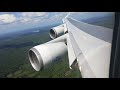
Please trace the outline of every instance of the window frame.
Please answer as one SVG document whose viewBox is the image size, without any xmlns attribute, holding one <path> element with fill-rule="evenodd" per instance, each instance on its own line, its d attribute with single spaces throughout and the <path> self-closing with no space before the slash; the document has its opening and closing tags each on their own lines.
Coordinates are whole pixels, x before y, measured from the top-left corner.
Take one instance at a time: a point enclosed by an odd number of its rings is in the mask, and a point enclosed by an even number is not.
<svg viewBox="0 0 120 90">
<path fill-rule="evenodd" d="M 113 31 L 114 29 L 113 33 L 113 37 L 111 51 L 111 56 L 110 65 L 109 74 L 109 78 L 120 78 L 120 12 L 115 12 L 115 20 L 114 27 Z"/>
</svg>

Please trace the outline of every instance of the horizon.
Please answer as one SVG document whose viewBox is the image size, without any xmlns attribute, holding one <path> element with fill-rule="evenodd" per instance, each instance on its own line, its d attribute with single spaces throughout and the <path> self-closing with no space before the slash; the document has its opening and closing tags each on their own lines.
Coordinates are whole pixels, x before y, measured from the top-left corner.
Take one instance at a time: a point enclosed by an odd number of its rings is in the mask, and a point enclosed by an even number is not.
<svg viewBox="0 0 120 90">
<path fill-rule="evenodd" d="M 5 34 L 17 32 L 22 31 L 24 31 L 28 29 L 37 28 L 43 27 L 52 26 L 59 24 L 63 23 L 62 22 L 62 19 L 69 13 L 67 12 L 0 12 L 0 35 L 4 35 Z M 71 12 L 70 16 L 75 18 L 76 19 L 83 21 L 84 21 L 90 18 L 94 18 L 93 17 L 93 13 L 89 14 L 86 14 L 91 12 Z M 94 12 L 94 17 L 98 17 L 100 13 L 104 13 L 103 16 L 103 17 L 109 14 L 110 13 L 112 12 L 107 13 L 103 12 Z M 91 20 L 94 21 L 93 19 Z"/>
</svg>

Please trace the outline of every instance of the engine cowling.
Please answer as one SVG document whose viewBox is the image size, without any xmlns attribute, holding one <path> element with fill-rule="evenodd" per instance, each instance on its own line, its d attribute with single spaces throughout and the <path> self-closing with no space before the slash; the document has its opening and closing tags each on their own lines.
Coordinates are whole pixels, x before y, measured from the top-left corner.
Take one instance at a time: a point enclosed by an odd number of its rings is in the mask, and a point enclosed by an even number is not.
<svg viewBox="0 0 120 90">
<path fill-rule="evenodd" d="M 60 57 L 63 56 L 67 51 L 67 47 L 65 43 L 63 42 L 58 42 L 56 43 L 48 43 L 40 45 L 38 45 L 30 49 L 28 55 L 30 62 L 33 68 L 37 71 L 39 71 L 46 68 L 52 64 L 52 62 L 56 61 L 62 58 Z"/>
<path fill-rule="evenodd" d="M 64 24 L 63 24 L 61 25 L 60 25 L 56 27 L 51 28 L 50 32 L 49 33 L 50 37 L 53 39 L 54 39 L 64 34 Z"/>
</svg>

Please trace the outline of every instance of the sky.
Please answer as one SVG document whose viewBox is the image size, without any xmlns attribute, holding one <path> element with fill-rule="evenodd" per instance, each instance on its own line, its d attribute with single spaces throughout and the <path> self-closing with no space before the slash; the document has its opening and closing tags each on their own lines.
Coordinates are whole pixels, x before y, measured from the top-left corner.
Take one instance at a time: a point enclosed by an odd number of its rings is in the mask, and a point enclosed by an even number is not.
<svg viewBox="0 0 120 90">
<path fill-rule="evenodd" d="M 31 28 L 40 27 L 51 25 L 57 24 L 58 23 L 62 23 L 62 19 L 69 13 L 67 12 L 0 12 L 0 35 L 6 33 L 17 31 L 18 31 Z M 86 18 L 95 16 L 99 16 L 101 12 L 95 12 L 90 14 L 89 12 L 71 12 L 70 16 L 71 15 L 72 15 L 76 18 L 78 19 L 78 18 L 82 20 L 82 19 L 86 19 Z M 104 16 L 106 13 L 101 14 Z"/>
<path fill-rule="evenodd" d="M 37 27 L 52 25 L 59 23 L 62 23 L 62 19 L 67 15 L 67 12 L 0 12 L 0 34 L 5 33 L 17 31 L 21 30 L 26 29 Z"/>
</svg>

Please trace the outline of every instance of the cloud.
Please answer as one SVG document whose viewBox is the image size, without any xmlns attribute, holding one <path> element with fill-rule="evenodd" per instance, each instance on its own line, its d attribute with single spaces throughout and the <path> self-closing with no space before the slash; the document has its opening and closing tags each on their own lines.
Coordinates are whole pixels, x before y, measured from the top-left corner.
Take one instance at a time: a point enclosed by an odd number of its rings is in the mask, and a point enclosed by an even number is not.
<svg viewBox="0 0 120 90">
<path fill-rule="evenodd" d="M 46 12 L 23 12 L 22 15 L 23 17 L 27 17 L 31 18 L 36 17 L 40 17 L 46 15 Z"/>
<path fill-rule="evenodd" d="M 20 17 L 19 19 L 18 17 L 18 22 L 23 22 L 21 23 L 26 22 L 27 22 L 33 19 L 25 17 Z"/>
<path fill-rule="evenodd" d="M 12 23 L 16 21 L 16 16 L 15 18 L 14 14 L 1 14 L 0 17 L 0 24 L 5 24 Z"/>
<path fill-rule="evenodd" d="M 33 21 L 36 19 L 34 18 L 44 17 L 48 14 L 45 12 L 22 12 L 21 15 L 22 16 L 18 18 L 18 21 L 23 22 L 27 22 L 32 20 Z"/>
<path fill-rule="evenodd" d="M 63 13 L 57 12 L 52 13 L 48 12 L 21 12 L 21 13 L 17 13 L 17 14 L 16 16 L 16 13 L 5 13 L 7 14 L 0 13 L 1 14 L 3 15 L 0 15 L 0 24 L 4 25 L 5 24 L 15 23 L 20 24 L 24 23 L 22 24 L 29 23 L 27 24 L 33 23 L 31 24 L 35 23 L 33 24 L 42 23 L 40 24 L 44 23 L 44 25 L 47 21 L 47 23 L 51 23 L 52 22 L 53 23 L 58 21 L 59 20 L 63 20 L 61 19 L 65 16 L 66 12 L 61 12 Z M 20 15 L 18 16 L 17 17 L 18 14 Z"/>
<path fill-rule="evenodd" d="M 45 24 L 46 23 L 50 24 L 54 23 L 54 24 L 58 22 L 62 22 L 62 19 L 68 14 L 65 12 L 55 12 L 53 13 L 49 13 L 48 17 L 44 17 L 40 19 L 36 19 L 39 21 L 40 24 L 40 22 Z M 50 15 L 51 14 L 53 15 Z"/>
<path fill-rule="evenodd" d="M 13 12 L 9 13 L 5 13 L 7 14 L 3 13 L 0 13 L 0 18 L 2 14 L 3 16 L 4 14 L 4 18 L 7 18 L 8 16 L 10 17 L 11 15 L 12 19 L 14 16 L 14 19 L 12 20 L 9 19 L 9 24 L 7 20 L 6 22 L 8 23 L 5 23 L 5 20 L 3 25 L 3 18 L 0 19 L 0 30 L 1 28 L 0 32 L 0 34 L 2 30 L 7 31 L 5 32 L 10 32 L 17 31 L 21 30 L 35 27 L 39 27 L 44 26 L 51 25 L 59 23 L 61 23 L 63 18 L 65 17 L 67 13 L 65 12 L 14 12 L 16 13 Z M 11 24 L 10 22 L 11 20 Z M 2 21 L 2 25 L 1 23 Z"/>
</svg>

